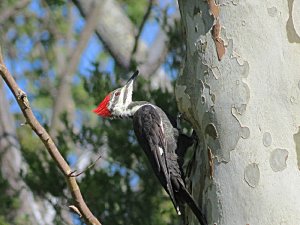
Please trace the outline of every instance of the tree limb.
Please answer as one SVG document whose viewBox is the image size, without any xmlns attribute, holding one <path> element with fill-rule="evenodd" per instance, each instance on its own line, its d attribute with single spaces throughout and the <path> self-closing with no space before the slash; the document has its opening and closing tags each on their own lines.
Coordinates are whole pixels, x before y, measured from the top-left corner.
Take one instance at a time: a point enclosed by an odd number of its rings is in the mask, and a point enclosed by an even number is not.
<svg viewBox="0 0 300 225">
<path fill-rule="evenodd" d="M 132 60 L 131 58 L 131 54 L 135 44 L 138 30 L 128 17 L 118 2 L 114 0 L 101 0 L 101 6 L 97 24 L 95 31 L 98 37 L 102 42 L 108 51 L 118 64 L 124 69 L 128 69 Z M 139 38 L 135 52 L 133 57 L 137 64 L 137 67 L 146 79 L 151 80 L 151 86 L 156 88 L 158 87 L 166 89 L 170 91 L 172 90 L 172 85 L 170 80 L 163 69 L 159 68 L 161 64 L 165 59 L 167 53 L 168 45 L 167 47 L 168 37 L 162 28 L 152 46 L 148 47 L 144 41 Z M 86 18 L 92 7 L 93 0 L 72 0 L 79 10 L 82 16 Z M 170 20 L 175 19 L 171 16 Z"/>
<path fill-rule="evenodd" d="M 51 122 L 50 132 L 52 135 L 59 126 L 60 121 L 59 117 L 61 113 L 66 110 L 67 105 L 71 103 L 66 101 L 70 100 L 66 97 L 71 95 L 71 91 L 70 89 L 72 77 L 76 71 L 80 57 L 94 31 L 98 21 L 99 8 L 100 2 L 94 3 L 90 13 L 87 18 L 85 26 L 83 30 L 80 34 L 79 39 L 75 48 L 71 50 L 70 54 L 67 56 L 69 59 L 67 64 L 65 64 L 61 74 L 61 79 L 59 85 L 56 99 L 54 105 L 52 117 Z"/>
<path fill-rule="evenodd" d="M 137 35 L 136 35 L 134 44 L 131 54 L 131 62 L 133 57 L 133 56 L 135 53 L 137 49 L 140 37 L 143 30 L 145 24 L 151 12 L 152 7 L 153 3 L 153 0 L 150 0 L 148 4 L 148 6 L 146 12 L 140 25 L 138 31 Z"/>
<path fill-rule="evenodd" d="M 45 146 L 55 162 L 65 177 L 72 195 L 75 205 L 78 209 L 82 216 L 82 217 L 87 224 L 96 225 L 102 225 L 95 217 L 91 212 L 87 206 L 83 198 L 78 185 L 75 177 L 69 175 L 73 172 L 69 166 L 60 153 L 57 147 L 48 133 L 42 126 L 38 121 L 31 110 L 30 105 L 25 92 L 21 90 L 12 76 L 9 72 L 4 63 L 1 52 L 0 53 L 0 73 L 3 79 L 6 83 L 15 97 L 26 119 L 26 121 L 41 140 Z"/>
<path fill-rule="evenodd" d="M 101 5 L 99 13 L 99 19 L 97 22 L 96 33 L 97 35 L 115 60 L 123 68 L 128 69 L 130 65 L 131 54 L 135 41 L 135 37 L 137 33 L 137 29 L 124 12 L 122 8 L 118 2 L 113 0 L 101 0 Z M 85 18 L 89 15 L 91 8 L 92 10 L 94 0 L 72 0 L 79 10 L 82 16 Z M 145 43 L 139 43 L 135 55 L 138 59 L 143 61 L 145 59 L 146 47 Z"/>
</svg>

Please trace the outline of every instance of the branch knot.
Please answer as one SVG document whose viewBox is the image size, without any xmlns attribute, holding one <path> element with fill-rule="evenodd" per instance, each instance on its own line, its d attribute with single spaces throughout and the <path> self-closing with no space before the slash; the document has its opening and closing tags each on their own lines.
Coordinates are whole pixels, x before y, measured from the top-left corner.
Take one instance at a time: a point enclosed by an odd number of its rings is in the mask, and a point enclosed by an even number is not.
<svg viewBox="0 0 300 225">
<path fill-rule="evenodd" d="M 21 100 L 24 106 L 25 106 L 24 109 L 30 108 L 29 102 L 27 96 L 27 95 L 23 90 L 19 89 L 18 88 L 18 93 L 17 98 L 20 102 Z"/>
</svg>

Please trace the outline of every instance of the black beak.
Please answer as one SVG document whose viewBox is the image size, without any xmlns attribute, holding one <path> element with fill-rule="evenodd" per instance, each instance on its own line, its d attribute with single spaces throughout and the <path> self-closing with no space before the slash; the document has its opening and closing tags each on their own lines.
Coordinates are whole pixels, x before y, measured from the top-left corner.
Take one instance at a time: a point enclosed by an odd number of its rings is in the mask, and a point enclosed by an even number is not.
<svg viewBox="0 0 300 225">
<path fill-rule="evenodd" d="M 135 80 L 139 73 L 139 72 L 137 69 L 134 73 L 129 79 L 126 84 L 130 83 L 131 81 Z"/>
</svg>

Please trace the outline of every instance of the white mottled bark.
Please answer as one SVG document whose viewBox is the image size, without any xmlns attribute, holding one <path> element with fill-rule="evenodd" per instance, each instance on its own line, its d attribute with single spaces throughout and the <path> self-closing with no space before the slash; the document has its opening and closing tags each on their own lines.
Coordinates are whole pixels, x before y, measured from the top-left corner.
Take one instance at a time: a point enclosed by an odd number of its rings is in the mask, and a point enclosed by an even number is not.
<svg viewBox="0 0 300 225">
<path fill-rule="evenodd" d="M 178 0 L 186 35 L 187 52 L 185 66 L 176 86 L 176 95 L 180 109 L 194 126 L 200 139 L 200 145 L 196 148 L 189 176 L 193 195 L 205 213 L 209 224 L 232 225 L 269 225 L 273 224 L 288 225 L 300 224 L 300 66 L 300 1 L 296 0 L 281 1 L 239 0 L 202 1 L 190 0 Z M 190 221 L 195 220 L 189 216 Z"/>
</svg>

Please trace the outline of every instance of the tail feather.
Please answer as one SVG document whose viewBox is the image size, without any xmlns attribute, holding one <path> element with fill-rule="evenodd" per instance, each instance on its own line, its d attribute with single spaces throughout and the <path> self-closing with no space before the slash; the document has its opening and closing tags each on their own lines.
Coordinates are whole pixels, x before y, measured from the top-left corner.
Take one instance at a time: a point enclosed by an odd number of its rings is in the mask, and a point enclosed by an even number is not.
<svg viewBox="0 0 300 225">
<path fill-rule="evenodd" d="M 207 221 L 204 215 L 197 205 L 196 204 L 193 198 L 189 193 L 186 188 L 183 188 L 182 195 L 184 196 L 182 196 L 185 201 L 189 206 L 198 220 L 201 225 L 207 225 Z"/>
</svg>

